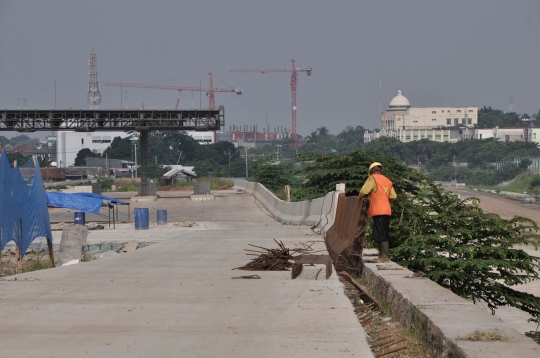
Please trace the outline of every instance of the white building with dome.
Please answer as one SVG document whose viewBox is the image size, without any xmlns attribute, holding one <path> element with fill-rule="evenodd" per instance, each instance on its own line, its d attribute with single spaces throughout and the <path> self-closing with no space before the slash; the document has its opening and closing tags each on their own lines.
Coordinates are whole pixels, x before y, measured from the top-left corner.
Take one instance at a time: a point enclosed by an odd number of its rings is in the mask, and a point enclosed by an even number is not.
<svg viewBox="0 0 540 358">
<path fill-rule="evenodd" d="M 380 136 L 388 136 L 393 137 L 405 142 L 423 139 L 428 139 L 441 142 L 453 142 L 462 139 L 471 138 L 472 129 L 478 122 L 478 107 L 433 107 L 419 108 L 411 107 L 409 100 L 399 90 L 397 96 L 391 100 L 388 109 L 381 116 L 381 129 Z"/>
</svg>

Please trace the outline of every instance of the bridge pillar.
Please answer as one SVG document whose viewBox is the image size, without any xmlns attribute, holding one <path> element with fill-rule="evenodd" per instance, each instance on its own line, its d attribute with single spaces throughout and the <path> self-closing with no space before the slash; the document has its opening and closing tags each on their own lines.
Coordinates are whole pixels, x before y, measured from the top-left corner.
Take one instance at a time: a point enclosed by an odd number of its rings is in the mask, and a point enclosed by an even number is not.
<svg viewBox="0 0 540 358">
<path fill-rule="evenodd" d="M 148 194 L 147 187 L 148 189 L 148 137 L 149 131 L 145 129 L 137 131 L 139 132 L 141 155 L 141 181 L 140 196 L 147 196 Z"/>
</svg>

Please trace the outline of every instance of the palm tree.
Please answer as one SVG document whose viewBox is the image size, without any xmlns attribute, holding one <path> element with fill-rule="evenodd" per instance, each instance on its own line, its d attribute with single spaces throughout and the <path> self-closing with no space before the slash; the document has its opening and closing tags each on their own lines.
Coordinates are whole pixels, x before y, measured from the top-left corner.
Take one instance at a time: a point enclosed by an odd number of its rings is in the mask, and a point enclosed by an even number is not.
<svg viewBox="0 0 540 358">
<path fill-rule="evenodd" d="M 319 134 L 319 135 L 322 139 L 326 139 L 328 137 L 329 131 L 325 126 L 321 126 L 323 127 L 319 127 L 317 130 Z"/>
<path fill-rule="evenodd" d="M 310 135 L 305 138 L 307 143 L 316 143 L 318 140 L 318 136 L 317 129 L 316 131 L 312 131 Z"/>
</svg>

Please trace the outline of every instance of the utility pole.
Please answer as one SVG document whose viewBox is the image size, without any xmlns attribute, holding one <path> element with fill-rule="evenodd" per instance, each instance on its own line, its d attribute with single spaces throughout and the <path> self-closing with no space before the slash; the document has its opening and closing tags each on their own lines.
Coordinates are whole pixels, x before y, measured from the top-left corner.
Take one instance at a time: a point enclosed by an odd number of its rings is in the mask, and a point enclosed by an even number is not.
<svg viewBox="0 0 540 358">
<path fill-rule="evenodd" d="M 137 144 L 138 143 L 134 142 L 134 149 L 135 147 L 134 151 L 135 165 L 135 178 L 139 177 L 138 176 L 137 167 Z"/>
<path fill-rule="evenodd" d="M 457 188 L 457 170 L 455 158 L 455 154 L 454 156 L 454 168 L 455 176 L 454 180 L 455 184 L 455 188 Z"/>
<path fill-rule="evenodd" d="M 339 155 L 339 141 L 344 140 L 342 139 L 337 139 L 336 143 L 337 142 L 336 154 Z"/>
<path fill-rule="evenodd" d="M 246 165 L 246 181 L 248 177 L 248 162 L 247 151 L 247 147 L 245 147 L 245 151 Z"/>
</svg>

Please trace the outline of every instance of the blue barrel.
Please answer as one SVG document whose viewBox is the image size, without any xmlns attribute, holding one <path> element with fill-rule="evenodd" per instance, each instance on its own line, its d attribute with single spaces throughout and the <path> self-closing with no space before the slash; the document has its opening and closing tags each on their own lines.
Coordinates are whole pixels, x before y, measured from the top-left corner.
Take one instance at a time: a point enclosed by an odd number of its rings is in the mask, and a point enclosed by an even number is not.
<svg viewBox="0 0 540 358">
<path fill-rule="evenodd" d="M 167 210 L 157 210 L 157 225 L 165 225 L 167 222 Z"/>
<path fill-rule="evenodd" d="M 85 224 L 85 212 L 74 212 L 74 224 L 86 225 Z"/>
<path fill-rule="evenodd" d="M 138 230 L 148 230 L 149 228 L 149 209 L 147 208 L 135 208 L 134 214 L 135 218 L 135 229 Z"/>
</svg>

